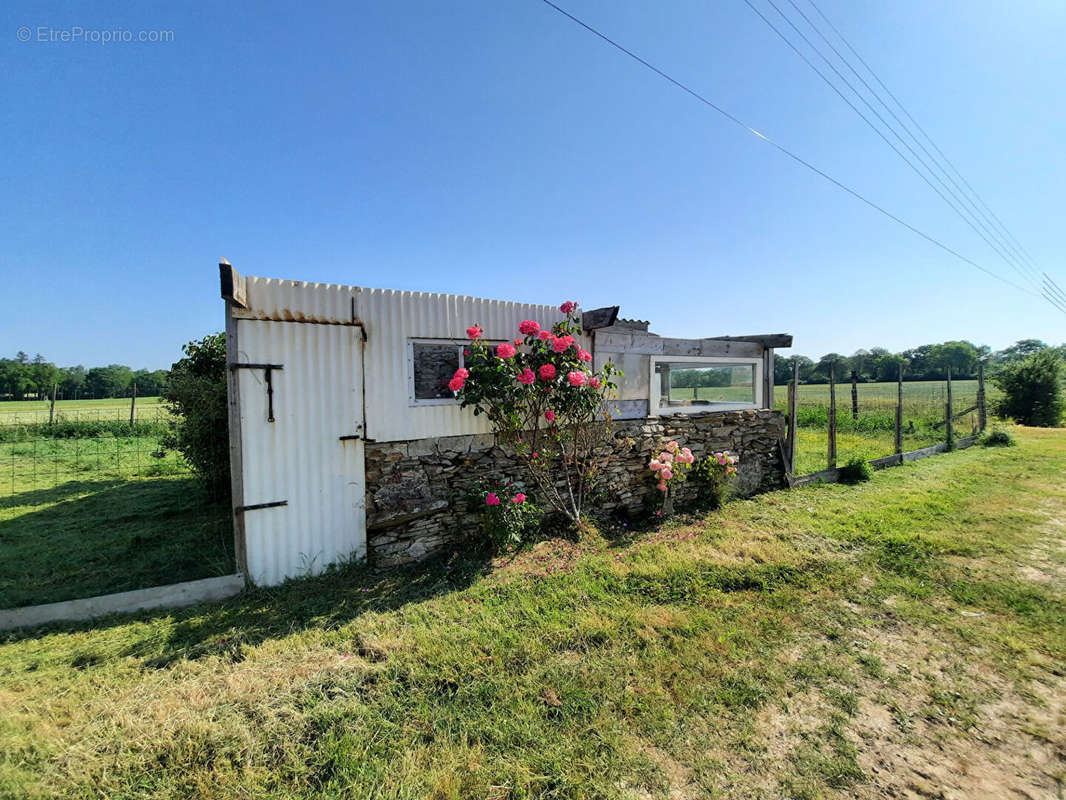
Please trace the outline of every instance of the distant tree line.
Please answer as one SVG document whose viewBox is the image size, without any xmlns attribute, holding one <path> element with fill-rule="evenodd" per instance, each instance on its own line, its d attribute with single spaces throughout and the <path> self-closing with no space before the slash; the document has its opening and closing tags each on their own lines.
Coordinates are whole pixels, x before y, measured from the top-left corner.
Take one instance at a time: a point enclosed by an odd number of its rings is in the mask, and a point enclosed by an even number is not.
<svg viewBox="0 0 1066 800">
<path fill-rule="evenodd" d="M 0 358 L 0 400 L 46 399 L 52 395 L 53 387 L 57 387 L 57 397 L 63 399 L 130 397 L 135 383 L 138 396 L 157 396 L 164 391 L 169 374 L 167 370 L 136 370 L 124 365 L 114 364 L 87 369 L 83 366 L 59 367 L 39 354 L 31 358 L 27 353 L 21 351 L 12 358 Z"/>
<path fill-rule="evenodd" d="M 799 378 L 802 383 L 828 383 L 831 364 L 836 363 L 836 377 L 838 381 L 848 381 L 853 370 L 862 382 L 897 381 L 900 364 L 904 366 L 904 381 L 943 380 L 950 366 L 953 379 L 976 379 L 979 364 L 983 362 L 990 373 L 1008 365 L 1020 362 L 1029 356 L 1047 350 L 1056 351 L 1066 358 L 1066 344 L 1054 347 L 1036 339 L 1023 339 L 1000 351 L 993 351 L 987 346 L 974 344 L 966 340 L 924 345 L 894 354 L 882 347 L 858 350 L 850 356 L 829 352 L 816 361 L 804 355 L 783 356 L 775 354 L 775 384 L 785 385 L 792 379 L 793 363 L 799 364 Z"/>
</svg>

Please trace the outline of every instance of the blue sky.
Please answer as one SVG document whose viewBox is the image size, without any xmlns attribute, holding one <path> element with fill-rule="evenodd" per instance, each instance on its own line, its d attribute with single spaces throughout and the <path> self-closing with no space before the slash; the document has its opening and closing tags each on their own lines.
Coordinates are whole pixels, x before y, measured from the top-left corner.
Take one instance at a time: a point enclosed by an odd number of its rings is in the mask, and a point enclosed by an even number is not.
<svg viewBox="0 0 1066 800">
<path fill-rule="evenodd" d="M 0 313 L 0 352 L 38 351 L 56 362 L 166 367 L 185 341 L 222 327 L 216 263 L 223 255 L 246 274 L 549 302 L 574 297 L 586 307 L 619 303 L 625 316 L 650 319 L 659 333 L 682 336 L 791 331 L 798 351 L 813 356 L 879 345 L 894 349 L 963 337 L 998 349 L 1023 336 L 1066 342 L 1066 317 L 1045 302 L 998 283 L 873 212 L 534 0 L 387 3 L 5 3 L 0 11 Z M 1063 157 L 1066 8 L 1060 1 L 821 0 L 820 5 L 1044 268 L 1066 286 L 1062 255 L 1066 161 Z M 859 191 L 1001 275 L 1017 276 L 739 0 L 656 2 L 563 0 L 559 3 Z M 37 29 L 68 30 L 173 30 L 173 41 L 160 43 L 40 42 Z M 18 41 L 20 25 L 32 30 L 31 42 Z"/>
</svg>

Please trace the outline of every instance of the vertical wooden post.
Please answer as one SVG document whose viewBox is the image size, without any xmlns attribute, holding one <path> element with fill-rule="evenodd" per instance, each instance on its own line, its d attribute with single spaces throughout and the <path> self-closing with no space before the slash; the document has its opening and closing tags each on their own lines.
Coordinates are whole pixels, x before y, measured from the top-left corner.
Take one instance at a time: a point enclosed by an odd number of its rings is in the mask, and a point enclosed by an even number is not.
<svg viewBox="0 0 1066 800">
<path fill-rule="evenodd" d="M 767 409 L 773 409 L 775 404 L 774 392 L 775 384 L 774 355 L 773 348 L 765 348 L 763 355 L 763 400 L 761 407 Z"/>
<path fill-rule="evenodd" d="M 836 420 L 836 387 L 835 362 L 831 362 L 830 367 L 830 402 L 828 422 L 828 468 L 833 470 L 836 466 L 837 453 L 836 442 L 837 425 Z"/>
<path fill-rule="evenodd" d="M 902 456 L 903 450 L 903 363 L 899 364 L 897 392 L 897 403 L 895 417 L 895 454 Z"/>
<path fill-rule="evenodd" d="M 132 385 L 130 415 L 130 424 L 131 428 L 135 425 L 136 419 L 136 409 L 137 387 L 136 381 Z"/>
<path fill-rule="evenodd" d="M 49 425 L 53 425 L 57 390 L 58 384 L 54 382 L 53 391 L 51 397 L 50 409 L 49 418 Z"/>
<path fill-rule="evenodd" d="M 952 415 L 953 415 L 952 391 L 951 370 L 950 365 L 947 367 L 946 388 L 947 397 L 945 407 L 946 441 L 949 450 L 954 448 L 954 431 Z"/>
<path fill-rule="evenodd" d="M 788 462 L 787 469 L 790 474 L 795 474 L 796 468 L 796 458 L 798 438 L 797 427 L 797 408 L 799 364 L 794 360 L 792 379 L 788 386 L 788 418 L 787 422 L 788 452 Z"/>
<path fill-rule="evenodd" d="M 858 394 L 857 388 L 858 380 L 858 376 L 857 371 L 852 370 L 851 375 L 851 393 L 852 415 L 853 420 L 857 420 L 859 415 Z"/>
<path fill-rule="evenodd" d="M 986 431 L 987 421 L 986 399 L 984 375 L 984 363 L 980 362 L 978 366 L 978 391 L 977 395 L 978 417 L 978 427 L 980 432 Z"/>
</svg>

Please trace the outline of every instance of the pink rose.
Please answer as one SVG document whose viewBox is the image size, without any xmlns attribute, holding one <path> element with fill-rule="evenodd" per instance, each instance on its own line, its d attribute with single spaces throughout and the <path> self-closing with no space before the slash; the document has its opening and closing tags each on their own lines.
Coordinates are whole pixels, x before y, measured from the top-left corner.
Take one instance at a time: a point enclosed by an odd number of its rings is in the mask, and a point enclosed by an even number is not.
<svg viewBox="0 0 1066 800">
<path fill-rule="evenodd" d="M 672 452 L 676 452 L 679 448 L 677 441 L 671 441 L 666 445 L 666 449 Z"/>
<path fill-rule="evenodd" d="M 451 379 L 448 384 L 449 389 L 454 392 L 457 392 L 463 389 L 465 382 L 463 378 L 456 376 Z"/>
<path fill-rule="evenodd" d="M 519 324 L 518 329 L 521 334 L 526 335 L 536 335 L 540 330 L 540 325 L 536 321 L 530 320 L 524 320 Z"/>
<path fill-rule="evenodd" d="M 587 351 L 583 349 L 579 349 L 577 355 L 577 359 L 584 362 L 592 362 L 592 355 Z"/>
<path fill-rule="evenodd" d="M 480 338 L 483 332 L 482 328 L 478 325 L 473 325 L 466 330 L 468 337 L 472 339 L 476 339 Z"/>
<path fill-rule="evenodd" d="M 535 379 L 535 375 L 531 369 L 526 368 L 517 376 L 517 380 L 521 383 L 526 385 L 534 383 Z"/>
<path fill-rule="evenodd" d="M 547 410 L 544 415 L 546 419 L 550 422 L 554 422 L 556 418 L 555 412 L 551 410 Z"/>
<path fill-rule="evenodd" d="M 560 307 L 560 311 L 565 314 L 569 314 L 575 310 L 579 305 L 574 301 L 567 301 L 562 303 Z"/>
<path fill-rule="evenodd" d="M 577 371 L 568 372 L 567 378 L 571 385 L 575 387 L 579 387 L 585 385 L 587 378 L 585 373 Z"/>
<path fill-rule="evenodd" d="M 538 335 L 538 337 L 541 341 L 545 341 L 552 338 L 552 334 L 550 330 L 541 330 Z"/>
<path fill-rule="evenodd" d="M 652 459 L 649 464 L 649 468 L 654 471 L 657 471 L 661 469 L 663 465 L 656 459 Z"/>
<path fill-rule="evenodd" d="M 497 348 L 496 351 L 497 356 L 502 359 L 508 359 L 512 357 L 517 353 L 513 345 L 505 342 L 500 344 Z"/>
<path fill-rule="evenodd" d="M 664 492 L 667 491 L 667 484 L 661 482 L 657 484 L 657 489 Z"/>
<path fill-rule="evenodd" d="M 692 455 L 692 452 L 690 448 L 686 447 L 685 447 L 683 448 L 682 449 L 682 453 L 686 455 L 686 457 Z"/>
<path fill-rule="evenodd" d="M 457 377 L 464 380 L 468 378 L 470 373 L 466 368 L 458 368 L 455 373 L 453 377 Z"/>
<path fill-rule="evenodd" d="M 589 380 L 589 384 L 593 389 L 597 389 L 601 388 L 602 383 L 598 377 L 593 376 Z"/>
<path fill-rule="evenodd" d="M 521 345 L 522 343 L 523 345 L 523 340 L 519 338 L 513 339 L 513 343 L 516 347 Z"/>
<path fill-rule="evenodd" d="M 539 369 L 539 377 L 545 381 L 552 381 L 556 376 L 556 369 L 554 365 L 550 364 L 544 364 Z"/>
<path fill-rule="evenodd" d="M 488 493 L 486 497 L 486 505 L 493 506 L 500 505 L 500 498 L 494 493 Z"/>
<path fill-rule="evenodd" d="M 663 468 L 660 474 L 663 480 L 666 481 L 670 480 L 673 476 L 672 470 L 667 467 Z"/>
<path fill-rule="evenodd" d="M 526 499 L 526 497 L 523 493 L 519 492 L 510 501 L 515 504 L 519 504 L 523 503 Z"/>
</svg>

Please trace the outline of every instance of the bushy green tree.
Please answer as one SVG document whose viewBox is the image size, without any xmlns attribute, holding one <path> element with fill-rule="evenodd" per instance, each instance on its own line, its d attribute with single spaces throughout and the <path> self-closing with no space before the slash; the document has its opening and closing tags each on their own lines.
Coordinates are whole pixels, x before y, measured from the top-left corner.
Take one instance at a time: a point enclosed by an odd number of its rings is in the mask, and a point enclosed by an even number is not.
<svg viewBox="0 0 1066 800">
<path fill-rule="evenodd" d="M 1063 379 L 1064 365 L 1062 356 L 1053 349 L 1047 348 L 1031 354 L 1022 360 L 1006 364 L 993 377 L 993 381 L 1005 394 L 997 405 L 997 414 L 1025 425 L 1048 427 L 1061 424 L 1066 405 L 1063 395 Z"/>
<path fill-rule="evenodd" d="M 212 499 L 223 500 L 229 497 L 230 486 L 225 334 L 210 334 L 199 341 L 190 342 L 183 347 L 185 357 L 173 364 L 163 396 L 167 408 L 174 416 L 170 430 L 163 442 L 163 447 L 181 452 L 203 483 Z"/>
</svg>

